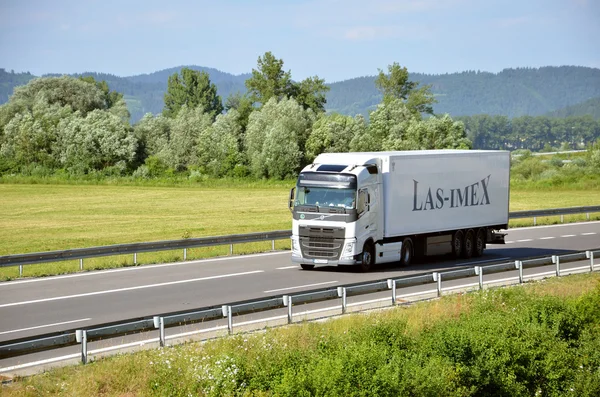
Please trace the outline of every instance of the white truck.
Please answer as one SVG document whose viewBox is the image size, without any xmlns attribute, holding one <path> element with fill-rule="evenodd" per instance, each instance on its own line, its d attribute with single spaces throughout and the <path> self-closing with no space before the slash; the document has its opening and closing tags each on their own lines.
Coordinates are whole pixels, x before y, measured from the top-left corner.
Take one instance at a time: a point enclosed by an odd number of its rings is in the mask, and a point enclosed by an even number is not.
<svg viewBox="0 0 600 397">
<path fill-rule="evenodd" d="M 292 260 L 306 270 L 319 266 L 359 265 L 363 271 L 369 271 L 375 264 L 394 262 L 409 265 L 415 256 L 450 254 L 457 258 L 468 258 L 482 255 L 487 243 L 503 244 L 505 233 L 500 232 L 508 227 L 510 156 L 508 151 L 461 150 L 429 150 L 361 153 L 323 153 L 300 172 L 295 188 L 291 189 L 289 206 L 293 215 L 292 242 Z"/>
</svg>

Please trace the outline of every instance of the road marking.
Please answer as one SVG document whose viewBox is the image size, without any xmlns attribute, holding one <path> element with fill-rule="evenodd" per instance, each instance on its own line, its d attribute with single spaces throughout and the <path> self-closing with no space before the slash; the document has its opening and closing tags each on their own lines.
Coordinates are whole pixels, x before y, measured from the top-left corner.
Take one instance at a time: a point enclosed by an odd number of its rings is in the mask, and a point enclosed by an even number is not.
<svg viewBox="0 0 600 397">
<path fill-rule="evenodd" d="M 542 240 L 546 240 L 553 239 L 556 237 L 542 237 L 538 239 Z"/>
<path fill-rule="evenodd" d="M 532 239 L 524 239 L 520 240 L 517 240 L 517 242 L 530 242 L 534 240 Z"/>
<path fill-rule="evenodd" d="M 74 320 L 63 322 L 57 323 L 38 326 L 31 327 L 15 330 L 0 332 L 0 335 L 11 333 L 19 332 L 37 329 L 56 326 L 80 322 L 83 322 L 91 320 L 91 318 L 86 318 L 84 319 Z"/>
<path fill-rule="evenodd" d="M 103 275 L 113 273 L 145 270 L 149 270 L 166 267 L 196 264 L 202 264 L 222 261 L 239 259 L 244 260 L 249 258 L 267 256 L 286 254 L 290 255 L 290 251 L 283 251 L 281 252 L 277 252 L 260 254 L 242 255 L 238 257 L 227 257 L 207 259 L 163 264 L 126 267 L 127 268 L 112 269 L 67 275 L 36 278 L 35 279 L 0 282 L 0 287 L 21 284 L 46 281 L 50 281 L 73 278 L 80 277 L 85 277 Z"/>
<path fill-rule="evenodd" d="M 23 364 L 11 366 L 3 368 L 0 368 L 0 373 L 3 373 L 35 366 L 48 364 L 60 361 L 79 358 L 81 357 L 81 353 L 77 353 L 64 356 L 56 357 L 48 359 Z"/>
<path fill-rule="evenodd" d="M 516 241 L 505 241 L 505 244 L 511 244 L 515 242 Z"/>
<path fill-rule="evenodd" d="M 64 296 L 35 300 L 4 304 L 0 305 L 0 308 L 16 306 L 37 303 L 61 300 L 98 295 L 128 291 L 175 285 L 194 282 L 210 280 L 254 274 L 263 273 L 263 270 L 262 270 L 229 274 L 224 275 L 212 276 L 200 278 L 162 283 L 146 285 L 109 290 L 80 294 Z"/>
<path fill-rule="evenodd" d="M 522 230 L 541 229 L 545 228 L 564 227 L 582 225 L 587 225 L 600 224 L 600 221 L 583 221 L 585 222 L 563 223 L 565 224 L 547 225 L 538 226 L 522 227 L 511 228 L 507 229 L 512 233 L 512 232 L 516 232 Z M 532 219 L 533 217 L 528 218 Z"/>
<path fill-rule="evenodd" d="M 293 266 L 281 267 L 275 269 L 278 270 L 294 269 L 299 267 L 295 265 Z"/>
<path fill-rule="evenodd" d="M 318 283 L 299 286 L 290 287 L 277 289 L 272 290 L 262 291 L 265 293 L 269 293 L 287 290 L 309 287 L 324 285 L 336 283 L 338 283 L 338 281 L 330 281 L 328 282 Z"/>
<path fill-rule="evenodd" d="M 571 234 L 567 235 L 561 235 L 560 237 L 566 238 L 570 237 L 574 237 L 577 235 Z"/>
<path fill-rule="evenodd" d="M 582 236 L 594 235 L 597 233 L 595 232 L 590 232 L 586 233 L 581 233 Z"/>
</svg>

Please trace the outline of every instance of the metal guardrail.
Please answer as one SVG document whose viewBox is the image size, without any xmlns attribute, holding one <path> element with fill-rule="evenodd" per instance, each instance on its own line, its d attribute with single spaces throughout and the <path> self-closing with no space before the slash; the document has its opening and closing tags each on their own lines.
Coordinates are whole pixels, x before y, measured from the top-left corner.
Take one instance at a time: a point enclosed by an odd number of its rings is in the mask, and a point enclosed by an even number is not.
<svg viewBox="0 0 600 397">
<path fill-rule="evenodd" d="M 348 306 L 346 297 L 391 290 L 391 305 L 397 305 L 397 289 L 435 283 L 438 297 L 442 295 L 444 281 L 478 277 L 480 290 L 484 288 L 484 275 L 519 270 L 518 283 L 526 281 L 522 270 L 555 264 L 555 271 L 543 274 L 550 276 L 561 276 L 561 263 L 590 259 L 588 264 L 569 271 L 591 271 L 600 270 L 600 263 L 596 265 L 593 259 L 600 257 L 600 250 L 596 250 L 507 262 L 483 266 L 467 267 L 448 271 L 436 272 L 391 279 L 385 279 L 330 288 L 325 288 L 288 295 L 268 297 L 264 299 L 230 303 L 219 306 L 196 309 L 195 311 L 165 314 L 158 316 L 128 320 L 124 322 L 98 325 L 92 328 L 71 330 L 64 332 L 14 340 L 0 344 L 0 359 L 14 357 L 41 351 L 70 346 L 77 343 L 81 344 L 81 361 L 85 364 L 88 360 L 87 342 L 105 338 L 150 331 L 158 328 L 160 346 L 164 346 L 166 341 L 165 328 L 226 318 L 229 335 L 234 333 L 233 317 L 260 311 L 287 308 L 287 319 L 289 324 L 293 323 L 293 306 L 341 298 L 341 314 L 345 313 Z M 431 290 L 410 295 L 429 295 Z M 492 280 L 487 283 L 496 282 Z"/>
<path fill-rule="evenodd" d="M 137 253 L 163 251 L 183 249 L 183 259 L 187 260 L 187 249 L 191 248 L 224 245 L 230 245 L 230 254 L 233 254 L 233 244 L 267 241 L 271 240 L 273 250 L 275 240 L 289 239 L 291 235 L 291 230 L 274 231 L 213 237 L 196 238 L 151 242 L 135 243 L 105 246 L 57 251 L 0 256 L 0 267 L 20 266 L 20 277 L 22 277 L 22 266 L 28 264 L 35 264 L 80 259 L 80 270 L 83 270 L 83 259 L 97 257 L 132 254 L 134 255 L 134 264 L 137 264 Z M 583 207 L 575 207 L 525 211 L 509 212 L 509 219 L 533 218 L 535 226 L 538 217 L 561 215 L 561 223 L 565 215 L 586 213 L 589 221 L 589 213 L 600 212 L 600 206 L 587 206 Z"/>
</svg>

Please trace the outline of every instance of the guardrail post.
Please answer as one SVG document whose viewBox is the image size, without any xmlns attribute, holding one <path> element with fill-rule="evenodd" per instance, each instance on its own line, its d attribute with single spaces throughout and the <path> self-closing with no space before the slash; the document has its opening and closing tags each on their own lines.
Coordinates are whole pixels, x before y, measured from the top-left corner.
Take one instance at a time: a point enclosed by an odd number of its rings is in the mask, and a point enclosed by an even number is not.
<svg viewBox="0 0 600 397">
<path fill-rule="evenodd" d="M 154 323 L 154 327 L 159 329 L 159 341 L 160 347 L 164 347 L 165 345 L 165 337 L 164 322 L 164 318 L 160 316 L 154 316 L 153 319 Z"/>
<path fill-rule="evenodd" d="M 19 265 L 19 277 L 22 278 L 23 276 L 23 265 Z"/>
<path fill-rule="evenodd" d="M 523 266 L 522 261 L 517 261 L 519 260 L 515 261 L 515 268 L 519 270 L 519 283 L 522 284 L 524 280 L 523 273 Z"/>
<path fill-rule="evenodd" d="M 344 314 L 346 313 L 347 303 L 347 294 L 346 287 L 339 287 L 337 288 L 338 294 L 338 296 L 342 298 L 342 314 Z"/>
<path fill-rule="evenodd" d="M 594 270 L 594 252 L 592 251 L 586 251 L 586 257 L 590 259 L 590 272 L 593 272 Z"/>
<path fill-rule="evenodd" d="M 561 214 L 560 218 L 561 216 L 561 223 L 564 223 L 564 215 Z"/>
<path fill-rule="evenodd" d="M 586 216 L 587 221 L 591 220 L 590 219 L 590 213 L 588 212 L 587 211 Z"/>
<path fill-rule="evenodd" d="M 272 251 L 275 251 L 275 240 L 274 239 L 270 241 L 272 241 Z"/>
<path fill-rule="evenodd" d="M 187 259 L 187 248 L 184 248 L 183 253 L 183 260 L 186 261 Z"/>
<path fill-rule="evenodd" d="M 232 257 L 233 253 L 233 244 L 230 244 L 230 254 Z"/>
<path fill-rule="evenodd" d="M 231 306 L 227 305 L 223 305 L 222 308 L 223 316 L 228 318 L 228 330 L 229 334 L 233 334 L 233 326 L 232 315 Z"/>
<path fill-rule="evenodd" d="M 83 258 L 80 258 L 79 261 L 79 265 L 80 271 L 83 271 Z"/>
<path fill-rule="evenodd" d="M 134 253 L 134 257 L 133 257 L 134 259 L 133 260 L 135 266 L 137 263 L 137 253 Z"/>
<path fill-rule="evenodd" d="M 552 258 L 552 262 L 556 264 L 556 276 L 559 277 L 560 275 L 560 259 L 558 255 L 553 255 Z"/>
<path fill-rule="evenodd" d="M 283 298 L 283 302 L 285 306 L 287 306 L 288 311 L 287 309 L 288 324 L 292 324 L 293 320 L 292 313 L 292 296 L 290 295 L 284 295 Z"/>
<path fill-rule="evenodd" d="M 397 293 L 396 292 L 396 280 L 390 279 L 388 279 L 387 282 L 388 288 L 390 288 L 392 292 L 392 306 L 396 305 Z"/>
<path fill-rule="evenodd" d="M 87 331 L 85 330 L 76 330 L 76 339 L 77 343 L 81 343 L 82 344 L 81 353 L 81 358 L 82 364 L 86 364 L 88 360 L 87 349 Z"/>
<path fill-rule="evenodd" d="M 442 288 L 442 280 L 441 273 L 435 272 L 433 272 L 433 280 L 437 282 L 437 297 L 439 297 L 441 296 Z"/>
<path fill-rule="evenodd" d="M 533 220 L 533 225 L 536 226 L 537 225 L 536 218 L 534 215 Z"/>
<path fill-rule="evenodd" d="M 482 290 L 483 288 L 483 267 L 479 266 L 475 266 L 475 272 L 477 276 L 478 274 L 479 284 L 479 290 Z"/>
</svg>

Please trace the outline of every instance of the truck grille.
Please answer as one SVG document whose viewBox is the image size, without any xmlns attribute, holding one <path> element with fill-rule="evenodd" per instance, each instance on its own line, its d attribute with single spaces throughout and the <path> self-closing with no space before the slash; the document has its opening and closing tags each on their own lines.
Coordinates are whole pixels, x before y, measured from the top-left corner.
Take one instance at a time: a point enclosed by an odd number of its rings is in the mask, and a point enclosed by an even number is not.
<svg viewBox="0 0 600 397">
<path fill-rule="evenodd" d="M 341 252 L 343 248 L 345 232 L 345 228 L 317 227 L 304 227 L 300 226 L 300 244 L 303 257 L 310 259 L 339 259 Z"/>
</svg>

